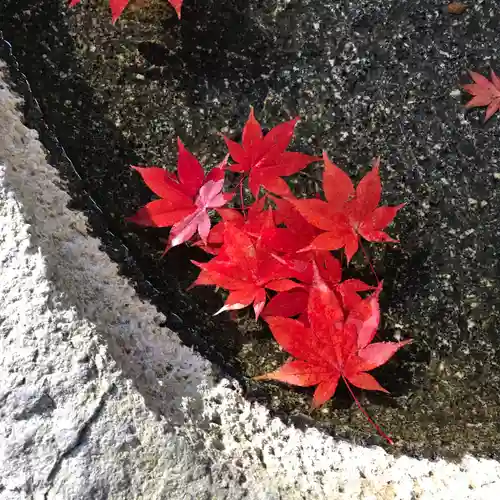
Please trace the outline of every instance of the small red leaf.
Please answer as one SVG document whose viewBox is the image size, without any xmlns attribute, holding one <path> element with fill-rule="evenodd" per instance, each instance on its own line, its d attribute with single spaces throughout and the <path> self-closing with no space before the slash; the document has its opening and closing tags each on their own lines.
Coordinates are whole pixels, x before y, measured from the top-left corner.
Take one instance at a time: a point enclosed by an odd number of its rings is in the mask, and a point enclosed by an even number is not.
<svg viewBox="0 0 500 500">
<path fill-rule="evenodd" d="M 279 293 L 270 300 L 266 306 L 262 314 L 265 320 L 266 317 L 279 316 L 287 318 L 296 316 L 302 313 L 307 309 L 308 293 L 305 289 L 294 289 L 289 291 Z"/>
<path fill-rule="evenodd" d="M 357 330 L 358 348 L 361 349 L 367 346 L 371 342 L 374 337 L 380 321 L 380 313 L 377 294 L 361 301 L 357 306 L 357 307 L 350 311 L 346 321 L 346 325 L 352 325 Z"/>
<path fill-rule="evenodd" d="M 218 165 L 210 170 L 207 174 L 205 178 L 204 183 L 206 183 L 209 181 L 218 181 L 223 180 L 225 176 L 225 172 L 229 155 L 226 155 L 226 156 L 222 162 Z"/>
<path fill-rule="evenodd" d="M 276 340 L 283 348 L 296 359 L 287 363 L 278 370 L 255 378 L 259 380 L 270 379 L 304 387 L 313 385 L 317 385 L 313 400 L 313 407 L 318 407 L 334 396 L 340 376 L 345 381 L 356 402 L 381 435 L 391 444 L 392 441 L 370 418 L 362 408 L 348 384 L 367 390 L 375 390 L 387 392 L 368 371 L 385 363 L 400 348 L 408 343 L 408 341 L 396 343 L 386 342 L 369 345 L 375 334 L 379 321 L 378 292 L 367 299 L 362 300 L 344 321 L 344 314 L 334 293 L 321 278 L 316 268 L 314 281 L 309 294 L 308 311 L 309 328 L 297 320 L 268 316 L 267 321 Z M 353 288 L 363 288 L 360 283 L 353 283 Z"/>
<path fill-rule="evenodd" d="M 310 163 L 315 161 L 319 158 L 300 153 L 285 152 L 293 136 L 296 124 L 299 118 L 277 125 L 264 136 L 260 125 L 255 118 L 253 107 L 251 108 L 249 117 L 243 129 L 242 146 L 227 138 L 225 141 L 232 158 L 236 163 L 229 167 L 230 171 L 249 174 L 249 185 L 251 193 L 256 197 L 261 186 L 269 191 L 282 196 L 292 196 L 288 186 L 281 177 L 293 174 L 303 169 Z"/>
<path fill-rule="evenodd" d="M 258 317 L 264 308 L 266 299 L 265 288 L 269 285 L 275 289 L 280 288 L 287 290 L 302 286 L 288 279 L 289 274 L 286 267 L 271 256 L 261 241 L 261 234 L 269 229 L 269 224 L 273 224 L 271 213 L 267 213 L 265 222 L 261 225 L 261 232 L 255 240 L 242 229 L 230 223 L 225 223 L 224 230 L 224 242 L 219 254 L 207 263 L 196 263 L 203 271 L 193 285 L 205 285 L 212 284 L 229 290 L 230 294 L 224 306 L 218 313 L 228 310 L 233 310 L 248 306 L 253 302 L 256 317 Z"/>
<path fill-rule="evenodd" d="M 395 207 L 377 207 L 381 197 L 381 188 L 379 172 L 379 158 L 374 160 L 372 170 L 359 182 L 353 198 L 352 186 L 340 169 L 331 163 L 325 153 L 325 170 L 323 178 L 324 187 L 328 202 L 324 202 L 318 199 L 298 200 L 293 201 L 295 207 L 309 223 L 326 232 L 317 236 L 313 242 L 302 250 L 335 250 L 344 247 L 348 263 L 359 248 L 358 242 L 360 235 L 369 241 L 380 242 L 396 241 L 382 231 L 392 220 L 397 212 L 403 205 Z"/>
<path fill-rule="evenodd" d="M 382 206 L 375 209 L 372 214 L 363 221 L 360 227 L 360 231 L 365 229 L 370 230 L 380 230 L 388 226 L 392 222 L 396 215 L 399 210 L 405 206 L 405 203 L 399 205 L 390 207 L 388 206 Z"/>
<path fill-rule="evenodd" d="M 236 163 L 236 164 L 230 166 L 228 169 L 234 172 L 242 172 L 246 171 L 244 164 L 246 157 L 245 151 L 241 145 L 225 137 L 224 136 L 224 140 L 228 149 L 229 153 L 231 157 Z"/>
<path fill-rule="evenodd" d="M 130 0 L 109 0 L 110 9 L 112 14 L 112 23 L 114 24 L 128 4 Z"/>
<path fill-rule="evenodd" d="M 328 231 L 337 230 L 339 225 L 340 224 L 344 224 L 346 221 L 344 216 L 335 211 L 330 210 L 330 206 L 327 202 L 317 199 L 307 199 L 301 200 L 293 199 L 292 202 L 295 207 L 306 220 L 311 224 L 323 230 Z"/>
<path fill-rule="evenodd" d="M 338 232 L 329 231 L 331 232 L 326 232 L 319 235 L 313 240 L 309 246 L 302 250 L 303 251 L 314 250 L 319 251 L 323 251 L 334 250 L 342 248 L 345 244 L 345 233 Z"/>
<path fill-rule="evenodd" d="M 246 307 L 251 304 L 254 300 L 256 296 L 258 289 L 254 287 L 250 287 L 250 288 L 232 291 L 229 295 L 223 307 L 213 315 L 217 315 L 225 311 L 234 310 L 238 310 Z"/>
<path fill-rule="evenodd" d="M 217 245 L 209 247 L 208 240 L 211 225 L 208 210 L 223 207 L 232 196 L 222 192 L 224 184 L 224 166 L 227 158 L 205 176 L 202 168 L 197 160 L 184 146 L 178 138 L 178 170 L 179 180 L 175 175 L 157 167 L 133 167 L 141 176 L 150 189 L 163 199 L 152 201 L 127 220 L 138 224 L 148 226 L 164 227 L 173 226 L 170 234 L 166 251 L 171 248 L 187 241 L 198 233 L 207 250 L 213 252 Z"/>
<path fill-rule="evenodd" d="M 332 398 L 335 393 L 339 382 L 340 376 L 341 375 L 333 372 L 327 380 L 322 380 L 318 385 L 314 393 L 312 403 L 312 408 L 318 408 L 324 404 L 330 399 Z"/>
<path fill-rule="evenodd" d="M 491 70 L 491 81 L 479 73 L 471 71 L 469 73 L 474 82 L 473 84 L 466 84 L 462 86 L 464 90 L 474 97 L 467 103 L 465 107 L 468 108 L 488 106 L 484 121 L 488 121 L 500 108 L 500 80 L 493 70 Z"/>
<path fill-rule="evenodd" d="M 183 2 L 183 0 L 167 0 L 174 9 L 178 17 L 178 19 L 181 19 L 181 9 Z"/>
<path fill-rule="evenodd" d="M 250 107 L 250 112 L 249 117 L 244 127 L 242 135 L 243 148 L 246 150 L 251 150 L 256 146 L 262 141 L 263 135 L 259 122 L 256 120 L 253 107 Z"/>
</svg>

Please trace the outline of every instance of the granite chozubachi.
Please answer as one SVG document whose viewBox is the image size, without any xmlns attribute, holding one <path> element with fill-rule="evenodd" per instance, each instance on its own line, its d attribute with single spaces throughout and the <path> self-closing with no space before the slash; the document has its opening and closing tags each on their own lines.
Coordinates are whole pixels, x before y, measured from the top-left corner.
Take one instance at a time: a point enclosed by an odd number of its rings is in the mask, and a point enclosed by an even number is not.
<svg viewBox="0 0 500 500">
<path fill-rule="evenodd" d="M 28 125 L 37 129 L 72 198 L 72 208 L 83 210 L 104 249 L 139 293 L 165 315 L 165 324 L 213 365 L 218 377 L 236 378 L 247 400 L 260 403 L 284 421 L 300 428 L 314 427 L 341 439 L 420 457 L 459 457 L 466 453 L 500 459 L 499 410 L 500 253 L 499 128 L 500 87 L 496 55 L 500 14 L 496 1 L 477 2 L 456 14 L 432 0 L 379 0 L 262 2 L 257 0 L 190 0 L 182 4 L 164 0 L 96 1 L 0 0 L 1 57 L 13 72 L 25 75 L 30 87 L 24 93 Z M 373 416 L 382 437 L 370 430 L 365 416 Z M 262 128 L 253 115 L 241 130 L 253 104 Z M 387 446 L 382 429 L 394 437 L 394 446 Z M 179 161 L 174 173 L 177 136 Z"/>
</svg>

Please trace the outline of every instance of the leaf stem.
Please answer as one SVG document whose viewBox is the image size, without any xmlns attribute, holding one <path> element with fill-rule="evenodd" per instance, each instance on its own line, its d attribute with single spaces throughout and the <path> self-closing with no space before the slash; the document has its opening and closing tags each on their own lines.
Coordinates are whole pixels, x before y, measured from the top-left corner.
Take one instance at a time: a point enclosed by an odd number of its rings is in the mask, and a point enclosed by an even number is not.
<svg viewBox="0 0 500 500">
<path fill-rule="evenodd" d="M 348 389 L 356 404 L 361 411 L 366 417 L 370 423 L 377 431 L 390 445 L 394 445 L 393 441 L 381 428 L 376 422 L 374 422 L 362 406 L 359 401 L 356 397 L 344 375 L 341 375 Z"/>
<path fill-rule="evenodd" d="M 242 210 L 245 210 L 245 206 L 243 196 L 243 182 L 240 182 L 240 192 L 241 206 Z"/>
<path fill-rule="evenodd" d="M 236 184 L 236 189 L 239 188 L 240 192 L 240 200 L 241 207 L 239 208 L 243 211 L 246 210 L 245 203 L 244 205 L 243 190 L 243 183 L 246 177 L 247 176 L 242 175 L 241 179 L 237 185 Z"/>
<path fill-rule="evenodd" d="M 370 258 L 361 241 L 360 239 L 359 244 L 360 246 L 364 255 L 365 259 L 368 263 L 372 273 L 374 275 L 378 286 L 380 283 L 380 281 L 372 263 Z"/>
</svg>

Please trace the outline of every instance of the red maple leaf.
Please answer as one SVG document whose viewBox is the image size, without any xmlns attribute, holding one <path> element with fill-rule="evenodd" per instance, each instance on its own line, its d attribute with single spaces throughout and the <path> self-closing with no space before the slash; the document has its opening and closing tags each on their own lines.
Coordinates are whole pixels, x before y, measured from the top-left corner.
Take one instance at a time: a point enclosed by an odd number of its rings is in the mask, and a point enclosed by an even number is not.
<svg viewBox="0 0 500 500">
<path fill-rule="evenodd" d="M 174 9 L 175 10 L 179 20 L 180 18 L 181 20 L 181 9 L 183 2 L 183 0 L 168 0 L 170 4 Z"/>
<path fill-rule="evenodd" d="M 310 287 L 306 285 L 304 287 L 278 293 L 268 301 L 262 313 L 262 317 L 267 321 L 267 318 L 275 316 L 290 317 L 298 316 L 298 320 L 307 326 L 309 324 L 306 312 L 309 296 Z M 365 292 L 376 288 L 358 279 L 349 279 L 342 282 L 330 283 L 325 279 L 320 270 L 320 275 L 325 281 L 335 294 L 345 313 L 355 309 L 363 299 L 359 296 L 359 292 Z M 383 283 L 379 283 L 378 288 L 381 289 Z M 296 277 L 292 272 L 292 277 Z"/>
<path fill-rule="evenodd" d="M 313 262 L 315 262 L 323 279 L 330 284 L 337 284 L 341 277 L 341 265 L 338 259 L 334 258 L 329 251 L 325 251 L 312 249 L 306 252 L 297 252 L 307 246 L 322 232 L 308 222 L 293 205 L 292 198 L 286 199 L 271 197 L 276 206 L 275 219 L 276 224 L 285 226 L 287 237 L 281 236 L 281 247 L 273 250 L 286 254 L 278 258 L 293 272 L 294 277 L 305 283 L 311 283 L 313 278 Z"/>
<path fill-rule="evenodd" d="M 310 250 L 306 252 L 296 253 L 299 249 L 307 247 L 321 231 L 309 223 L 294 207 L 293 203 L 288 200 L 271 197 L 276 205 L 275 220 L 277 224 L 284 224 L 289 234 L 285 241 L 289 244 L 285 249 L 285 255 L 274 255 L 275 258 L 286 266 L 293 277 L 308 285 L 313 282 L 314 265 L 316 265 L 323 280 L 334 290 L 346 311 L 354 307 L 361 299 L 357 293 L 373 289 L 373 287 L 357 279 L 351 279 L 341 282 L 341 263 L 328 251 Z M 307 286 L 300 289 L 296 289 L 279 293 L 270 299 L 262 314 L 264 319 L 269 316 L 278 316 L 289 317 L 300 315 L 298 319 L 307 325 L 307 318 L 306 312 L 309 291 Z"/>
<path fill-rule="evenodd" d="M 217 255 L 224 242 L 225 223 L 230 223 L 240 229 L 242 229 L 255 239 L 259 237 L 259 233 L 262 226 L 267 219 L 268 215 L 264 209 L 266 201 L 266 197 L 262 197 L 250 205 L 245 215 L 236 209 L 226 208 L 227 207 L 216 209 L 222 220 L 211 228 L 206 245 L 201 242 L 195 244 L 199 246 L 209 253 Z"/>
<path fill-rule="evenodd" d="M 374 161 L 372 170 L 364 176 L 355 190 L 349 176 L 329 160 L 325 152 L 323 155 L 325 168 L 323 176 L 323 187 L 327 202 L 319 199 L 293 200 L 294 205 L 309 222 L 325 232 L 319 235 L 302 251 L 317 250 L 333 250 L 344 248 L 348 263 L 358 249 L 360 237 L 372 242 L 398 242 L 382 230 L 391 223 L 397 213 L 404 205 L 378 207 L 381 196 L 381 186 L 379 174 L 379 158 Z"/>
<path fill-rule="evenodd" d="M 370 290 L 375 288 L 357 279 L 351 279 L 341 282 L 341 263 L 328 251 L 312 249 L 308 251 L 280 256 L 279 260 L 285 264 L 292 271 L 294 277 L 307 284 L 312 285 L 314 265 L 316 265 L 322 278 L 338 295 L 345 310 L 349 310 L 361 299 L 357 293 Z M 317 228 L 311 225 L 294 207 L 293 203 L 289 200 L 273 198 L 277 207 L 275 218 L 277 223 L 283 223 L 292 235 L 292 240 L 295 244 L 295 251 L 308 246 L 322 232 Z M 292 304 L 299 304 L 298 294 L 306 295 L 306 300 L 301 300 L 304 305 L 303 312 L 306 308 L 308 292 L 306 288 L 283 293 L 277 295 L 294 294 L 293 299 L 289 298 Z M 276 296 L 269 302 L 268 306 L 276 307 L 278 303 L 282 303 L 286 299 Z M 285 314 L 274 314 L 285 316 Z"/>
<path fill-rule="evenodd" d="M 216 257 L 212 258 L 208 263 L 192 262 L 202 269 L 197 279 L 191 286 L 204 285 L 215 285 L 230 291 L 229 295 L 224 305 L 216 314 L 224 311 L 241 309 L 253 303 L 256 318 L 258 318 L 264 307 L 266 299 L 265 288 L 277 291 L 283 291 L 302 286 L 289 279 L 285 268 L 270 255 L 261 236 L 255 241 L 243 230 L 230 223 L 225 223 L 224 242 L 223 246 Z M 261 229 L 261 235 L 271 230 L 274 225 L 271 212 L 268 212 L 268 218 L 265 225 Z"/>
<path fill-rule="evenodd" d="M 261 229 L 266 226 L 266 222 L 269 216 L 269 212 L 265 208 L 267 197 L 265 196 L 257 200 L 249 206 L 245 215 L 238 210 L 224 207 L 225 208 L 216 209 L 222 220 L 211 229 L 206 245 L 200 242 L 196 244 L 209 253 L 216 255 L 219 251 L 224 241 L 225 223 L 228 222 L 243 230 L 255 241 L 259 238 L 261 245 L 266 247 L 271 253 L 285 253 L 296 247 L 295 235 L 286 228 L 278 227 L 275 225 L 270 226 L 266 231 L 262 232 Z M 272 211 L 274 220 L 277 211 Z"/>
<path fill-rule="evenodd" d="M 169 238 L 167 249 L 180 244 L 188 240 L 197 232 L 205 243 L 210 231 L 210 220 L 207 210 L 221 207 L 231 199 L 233 195 L 222 193 L 226 160 L 212 170 L 205 176 L 203 169 L 198 161 L 184 146 L 178 138 L 178 177 L 161 168 L 155 167 L 133 167 L 141 176 L 147 185 L 160 199 L 149 203 L 127 220 L 138 225 L 160 227 L 166 227 L 173 226 Z"/>
<path fill-rule="evenodd" d="M 303 387 L 317 386 L 313 397 L 312 406 L 316 408 L 322 405 L 335 394 L 340 379 L 344 380 L 356 403 L 362 409 L 349 384 L 362 389 L 387 392 L 368 372 L 386 363 L 399 349 L 411 341 L 371 343 L 378 327 L 380 315 L 377 294 L 362 301 L 346 315 L 333 292 L 321 278 L 316 270 L 313 285 L 309 293 L 308 310 L 309 329 L 297 320 L 280 317 L 267 318 L 274 337 L 284 350 L 296 359 L 287 362 L 277 370 L 257 377 L 256 380 L 274 380 Z M 368 417 L 370 421 L 385 438 L 392 444 L 391 439 Z"/>
<path fill-rule="evenodd" d="M 309 290 L 304 287 L 278 293 L 268 301 L 262 313 L 262 318 L 267 321 L 268 318 L 272 318 L 277 316 L 287 318 L 298 316 L 297 320 L 308 326 L 307 310 L 307 306 L 309 294 Z"/>
<path fill-rule="evenodd" d="M 295 198 L 288 197 L 288 199 L 269 196 L 276 206 L 275 215 L 275 220 L 276 224 L 285 226 L 292 235 L 293 245 L 288 249 L 288 253 L 294 253 L 308 245 L 321 231 L 306 220 L 294 206 L 291 200 Z"/>
<path fill-rule="evenodd" d="M 109 0 L 110 9 L 112 14 L 112 23 L 115 24 L 116 20 L 119 18 L 123 11 L 127 6 L 131 0 Z M 181 9 L 183 0 L 167 0 L 170 4 L 175 10 L 177 14 L 179 19 L 181 18 Z M 72 7 L 78 4 L 82 0 L 71 0 L 68 7 Z M 143 4 L 142 0 L 140 3 Z"/>
<path fill-rule="evenodd" d="M 235 163 L 228 168 L 232 171 L 249 175 L 249 187 L 252 193 L 256 198 L 261 186 L 273 193 L 283 196 L 291 196 L 291 191 L 281 176 L 289 176 L 298 172 L 312 162 L 316 161 L 320 158 L 297 152 L 289 152 L 285 151 L 290 144 L 296 124 L 300 118 L 297 117 L 287 122 L 277 125 L 264 136 L 260 125 L 255 118 L 253 108 L 251 108 L 249 117 L 243 129 L 241 145 L 225 137 L 225 141 L 231 156 Z"/>
<path fill-rule="evenodd" d="M 474 97 L 466 103 L 466 108 L 480 107 L 487 106 L 484 122 L 490 119 L 500 108 L 500 79 L 492 69 L 491 72 L 491 81 L 480 74 L 472 71 L 468 72 L 475 83 L 463 85 L 464 90 Z"/>
</svg>

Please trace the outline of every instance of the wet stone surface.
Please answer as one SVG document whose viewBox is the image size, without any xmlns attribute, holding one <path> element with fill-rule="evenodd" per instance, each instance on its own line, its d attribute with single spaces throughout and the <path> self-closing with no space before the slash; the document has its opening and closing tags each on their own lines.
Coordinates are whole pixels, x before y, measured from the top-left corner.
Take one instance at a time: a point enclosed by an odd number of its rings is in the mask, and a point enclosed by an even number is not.
<svg viewBox="0 0 500 500">
<path fill-rule="evenodd" d="M 269 127 L 298 113 L 302 118 L 293 148 L 316 155 L 323 149 L 357 179 L 366 172 L 373 156 L 382 156 L 382 175 L 386 203 L 408 202 L 391 233 L 400 237 L 401 245 L 371 250 L 378 274 L 384 279 L 382 338 L 413 338 L 415 343 L 374 374 L 393 395 L 359 394 L 366 409 L 397 441 L 392 451 L 421 456 L 459 457 L 465 453 L 500 458 L 499 288 L 500 116 L 482 124 L 484 110 L 465 113 L 459 84 L 467 81 L 467 68 L 485 73 L 490 65 L 500 71 L 497 46 L 500 11 L 495 0 L 478 1 L 459 17 L 446 13 L 446 2 L 435 0 L 396 1 L 370 0 L 315 2 L 311 0 L 284 2 L 186 0 L 181 23 L 175 19 L 166 2 L 152 0 L 149 9 L 129 10 L 113 28 L 104 0 L 87 0 L 68 14 L 62 1 L 0 0 L 0 31 L 13 48 L 2 42 L 0 56 L 9 63 L 13 79 L 27 98 L 26 111 L 29 124 L 36 127 L 74 198 L 74 207 L 86 210 L 93 231 L 143 297 L 150 299 L 168 318 L 167 324 L 196 349 L 242 383 L 248 398 L 266 404 L 276 415 L 299 426 L 314 426 L 357 443 L 381 443 L 343 388 L 322 410 L 309 411 L 310 391 L 250 381 L 249 377 L 277 367 L 285 358 L 264 328 L 247 318 L 236 324 L 228 318 L 212 317 L 223 299 L 210 289 L 185 290 L 197 275 L 188 259 L 201 256 L 194 250 L 174 249 L 161 261 L 163 231 L 141 230 L 127 225 L 123 219 L 150 199 L 150 193 L 127 167 L 132 164 L 175 165 L 175 138 L 178 134 L 207 167 L 222 159 L 224 148 L 218 133 L 238 134 L 252 103 L 260 120 Z M 319 165 L 313 165 L 298 180 L 296 190 L 314 190 L 321 173 Z M 22 71 L 32 88 L 22 84 Z"/>
</svg>

